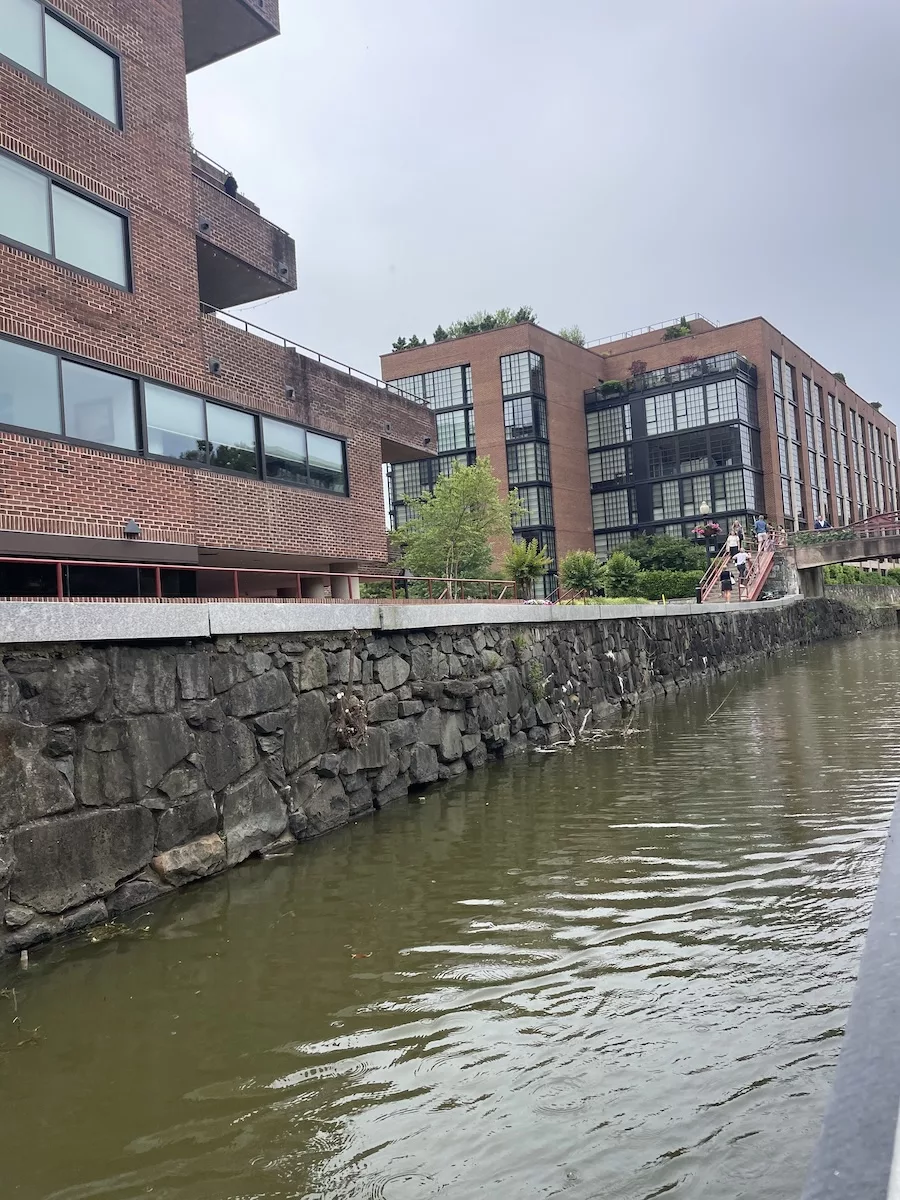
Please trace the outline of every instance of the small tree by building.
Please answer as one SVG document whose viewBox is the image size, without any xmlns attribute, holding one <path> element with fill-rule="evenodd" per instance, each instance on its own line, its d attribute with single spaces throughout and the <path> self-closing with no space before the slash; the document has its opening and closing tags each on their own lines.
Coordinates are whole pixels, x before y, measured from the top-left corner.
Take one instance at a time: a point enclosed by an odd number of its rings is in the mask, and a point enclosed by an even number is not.
<svg viewBox="0 0 900 1200">
<path fill-rule="evenodd" d="M 392 543 L 401 551 L 403 565 L 420 577 L 438 577 L 450 579 L 487 577 L 492 561 L 491 539 L 512 540 L 511 523 L 522 507 L 515 493 L 501 500 L 489 459 L 479 458 L 473 466 L 455 465 L 450 475 L 439 475 L 433 489 L 418 497 L 403 497 L 413 514 L 409 521 L 390 535 Z"/>
<path fill-rule="evenodd" d="M 532 596 L 534 582 L 545 575 L 550 565 L 550 558 L 545 548 L 539 546 L 536 538 L 530 541 L 515 542 L 507 554 L 504 563 L 507 574 L 516 584 L 518 595 L 526 599 Z"/>
<path fill-rule="evenodd" d="M 571 550 L 560 562 L 560 577 L 563 587 L 570 590 L 584 592 L 589 595 L 596 595 L 601 592 L 603 584 L 603 576 L 600 562 L 595 553 L 585 550 Z"/>
<path fill-rule="evenodd" d="M 584 347 L 586 340 L 584 333 L 577 324 L 571 327 L 564 327 L 559 330 L 559 336 L 576 345 Z"/>
<path fill-rule="evenodd" d="M 603 584 L 606 595 L 610 597 L 621 597 L 636 596 L 638 592 L 639 578 L 641 571 L 640 563 L 622 551 L 618 550 L 611 555 L 602 569 Z"/>
</svg>

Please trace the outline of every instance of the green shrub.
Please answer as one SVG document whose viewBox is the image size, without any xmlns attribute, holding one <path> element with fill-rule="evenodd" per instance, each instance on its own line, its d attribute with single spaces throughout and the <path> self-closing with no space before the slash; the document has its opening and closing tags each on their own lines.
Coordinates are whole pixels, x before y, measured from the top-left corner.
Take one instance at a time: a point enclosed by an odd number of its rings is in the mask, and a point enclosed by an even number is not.
<svg viewBox="0 0 900 1200">
<path fill-rule="evenodd" d="M 591 595 L 598 593 L 602 586 L 602 573 L 599 559 L 593 552 L 584 550 L 574 550 L 567 553 L 560 563 L 560 579 L 564 588 L 576 591 L 584 591 Z"/>
<path fill-rule="evenodd" d="M 690 571 L 658 570 L 656 571 L 642 571 L 638 577 L 637 586 L 641 594 L 652 600 L 684 598 L 693 598 L 704 573 L 700 570 Z"/>
<path fill-rule="evenodd" d="M 617 550 L 609 558 L 602 569 L 604 594 L 610 597 L 632 597 L 638 595 L 640 590 L 638 582 L 641 572 L 639 563 L 621 550 Z"/>
<path fill-rule="evenodd" d="M 643 571 L 673 571 L 677 572 L 704 571 L 706 565 L 704 549 L 694 541 L 681 537 L 642 534 L 621 547 L 626 553 L 639 562 Z"/>
</svg>

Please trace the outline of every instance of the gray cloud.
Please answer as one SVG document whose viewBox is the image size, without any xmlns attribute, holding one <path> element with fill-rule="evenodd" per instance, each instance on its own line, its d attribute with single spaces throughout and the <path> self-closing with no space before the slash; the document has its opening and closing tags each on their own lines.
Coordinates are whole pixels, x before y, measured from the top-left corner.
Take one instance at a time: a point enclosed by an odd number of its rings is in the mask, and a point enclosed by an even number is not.
<svg viewBox="0 0 900 1200">
<path fill-rule="evenodd" d="M 592 338 L 696 310 L 723 323 L 762 313 L 866 396 L 900 417 L 894 398 L 898 247 L 897 229 L 900 6 L 884 0 L 615 0 L 456 0 L 282 0 L 283 37 L 191 77 L 191 118 L 197 147 L 232 168 L 245 192 L 297 238 L 300 289 L 246 314 L 259 323 L 370 371 L 398 333 L 430 335 L 434 327 L 481 308 L 530 303 L 550 329 L 577 322 Z"/>
</svg>

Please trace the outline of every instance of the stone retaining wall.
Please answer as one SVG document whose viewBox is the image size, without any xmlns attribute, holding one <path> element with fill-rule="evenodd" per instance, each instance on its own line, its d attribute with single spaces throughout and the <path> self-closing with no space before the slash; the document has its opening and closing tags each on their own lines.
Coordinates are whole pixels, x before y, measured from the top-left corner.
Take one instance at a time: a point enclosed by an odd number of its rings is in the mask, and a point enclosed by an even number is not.
<svg viewBox="0 0 900 1200">
<path fill-rule="evenodd" d="M 315 838 L 427 786 L 563 736 L 561 712 L 570 712 L 575 722 L 602 720 L 646 697 L 679 689 L 691 680 L 784 648 L 896 622 L 894 611 L 857 609 L 822 599 L 769 608 L 563 623 L 506 624 L 407 631 L 236 637 L 164 644 L 0 646 L 0 949 L 16 951 L 118 915 L 184 884 L 217 874 L 275 846 Z"/>
<path fill-rule="evenodd" d="M 891 585 L 835 585 L 825 584 L 825 591 L 826 597 L 854 605 L 859 605 L 892 608 L 896 610 L 900 609 L 900 587 Z"/>
</svg>

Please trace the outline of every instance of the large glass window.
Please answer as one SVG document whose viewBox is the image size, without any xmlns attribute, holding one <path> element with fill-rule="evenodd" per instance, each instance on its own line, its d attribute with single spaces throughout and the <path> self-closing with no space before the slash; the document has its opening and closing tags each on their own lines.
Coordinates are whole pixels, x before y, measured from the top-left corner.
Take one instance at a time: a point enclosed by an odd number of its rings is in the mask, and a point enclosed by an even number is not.
<svg viewBox="0 0 900 1200">
<path fill-rule="evenodd" d="M 681 517 L 681 507 L 681 501 L 679 484 L 676 479 L 653 485 L 652 491 L 653 511 L 653 519 L 657 521 Z"/>
<path fill-rule="evenodd" d="M 406 394 L 423 401 L 432 409 L 441 409 L 471 405 L 473 400 L 471 368 L 469 364 L 398 379 L 388 384 L 389 389 L 402 394 Z"/>
<path fill-rule="evenodd" d="M 631 539 L 631 532 L 624 531 L 611 533 L 596 533 L 594 539 L 595 553 L 602 559 L 606 559 L 617 549 L 627 544 Z"/>
<path fill-rule="evenodd" d="M 265 450 L 265 472 L 268 479 L 304 485 L 308 481 L 306 433 L 304 429 L 269 418 L 263 418 L 263 435 Z M 417 476 L 419 463 L 395 464 L 394 474 L 395 495 L 400 496 L 408 493 L 414 496 L 420 494 L 414 486 L 408 486 L 403 479 L 398 487 L 398 472 L 402 468 L 416 468 Z"/>
<path fill-rule="evenodd" d="M 56 356 L 12 342 L 0 341 L 0 424 L 60 434 L 62 430 L 59 397 L 59 380 Z"/>
<path fill-rule="evenodd" d="M 679 471 L 683 474 L 706 470 L 709 466 L 707 436 L 705 432 L 683 436 L 679 438 Z"/>
<path fill-rule="evenodd" d="M 55 257 L 101 278 L 109 280 L 123 287 L 128 287 L 128 259 L 125 221 L 122 216 L 53 184 L 52 201 Z"/>
<path fill-rule="evenodd" d="M 52 247 L 49 194 L 47 177 L 17 160 L 0 155 L 0 237 L 30 247 L 47 254 L 51 253 Z"/>
<path fill-rule="evenodd" d="M 0 53 L 32 73 L 43 78 L 52 86 L 116 125 L 121 125 L 119 67 L 118 60 L 86 34 L 45 9 L 40 0 L 0 0 Z"/>
<path fill-rule="evenodd" d="M 62 368 L 65 432 L 68 437 L 133 450 L 139 449 L 136 419 L 136 385 L 133 379 L 70 362 L 64 360 Z"/>
<path fill-rule="evenodd" d="M 0 0 L 0 53 L 36 75 L 43 75 L 42 10 L 36 0 Z"/>
<path fill-rule="evenodd" d="M 546 443 L 534 442 L 507 446 L 508 481 L 511 486 L 534 482 L 550 482 L 549 451 Z"/>
<path fill-rule="evenodd" d="M 629 404 L 587 413 L 587 426 L 588 448 L 596 448 L 615 445 L 632 439 L 631 409 Z"/>
<path fill-rule="evenodd" d="M 653 436 L 673 431 L 675 427 L 673 409 L 673 394 L 668 394 L 647 398 L 645 402 L 646 410 L 647 434 Z"/>
<path fill-rule="evenodd" d="M 118 63 L 115 57 L 47 12 L 45 34 L 46 44 L 46 77 L 49 84 L 68 95 L 114 124 L 120 123 Z"/>
<path fill-rule="evenodd" d="M 737 389 L 737 380 L 731 379 L 707 385 L 706 392 L 707 396 L 708 420 L 711 424 L 723 421 L 736 420 L 738 416 Z"/>
<path fill-rule="evenodd" d="M 710 465 L 719 468 L 739 464 L 742 460 L 742 453 L 747 454 L 743 461 L 750 462 L 750 445 L 749 430 L 742 426 L 729 426 L 710 431 Z"/>
<path fill-rule="evenodd" d="M 504 419 L 507 441 L 529 438 L 547 439 L 546 401 L 529 395 L 512 400 L 504 400 Z"/>
<path fill-rule="evenodd" d="M 674 475 L 677 471 L 676 442 L 674 438 L 669 438 L 649 443 L 649 472 L 651 477 L 656 478 Z"/>
<path fill-rule="evenodd" d="M 510 397 L 530 392 L 545 396 L 544 360 L 542 356 L 533 352 L 527 351 L 521 353 L 500 357 L 501 371 L 502 393 L 504 397 Z"/>
<path fill-rule="evenodd" d="M 700 509 L 703 504 L 711 505 L 711 497 L 710 478 L 707 474 L 682 481 L 683 511 L 683 516 L 700 516 Z"/>
<path fill-rule="evenodd" d="M 634 524 L 634 493 L 632 489 L 623 489 L 615 491 L 596 493 L 592 495 L 592 504 L 593 520 L 595 529 Z"/>
<path fill-rule="evenodd" d="M 519 529 L 530 526 L 543 525 L 554 525 L 551 492 L 548 487 L 530 486 L 517 488 L 516 492 L 520 503 L 524 506 L 522 511 L 513 521 L 513 527 Z"/>
<path fill-rule="evenodd" d="M 679 430 L 705 424 L 704 391 L 702 385 L 678 391 L 675 394 L 676 423 Z"/>
<path fill-rule="evenodd" d="M 209 446 L 209 462 L 211 466 L 251 475 L 258 475 L 258 465 L 256 443 L 256 423 L 252 414 L 214 404 L 208 403 L 206 407 L 207 435 Z"/>
<path fill-rule="evenodd" d="M 782 366 L 780 357 L 773 353 L 771 356 L 774 390 L 777 395 L 783 395 L 782 376 Z"/>
<path fill-rule="evenodd" d="M 129 287 L 129 278 L 126 221 L 124 217 L 51 181 L 49 177 L 16 159 L 0 154 L 0 238 L 28 247 L 123 287 Z"/>
<path fill-rule="evenodd" d="M 632 448 L 627 446 L 602 451 L 589 455 L 590 477 L 591 483 L 597 483 L 624 480 L 632 473 Z"/>
<path fill-rule="evenodd" d="M 308 431 L 307 438 L 309 457 L 309 476 L 311 485 L 331 492 L 342 493 L 346 492 L 346 477 L 344 459 L 344 447 L 341 441 Z"/>
<path fill-rule="evenodd" d="M 448 452 L 467 448 L 471 443 L 471 409 L 460 409 L 447 412 L 439 412 L 436 417 L 439 452 Z"/>
<path fill-rule="evenodd" d="M 203 400 L 199 397 L 147 382 L 144 389 L 147 432 L 149 454 L 195 462 L 205 462 L 207 458 L 207 444 Z"/>
</svg>

